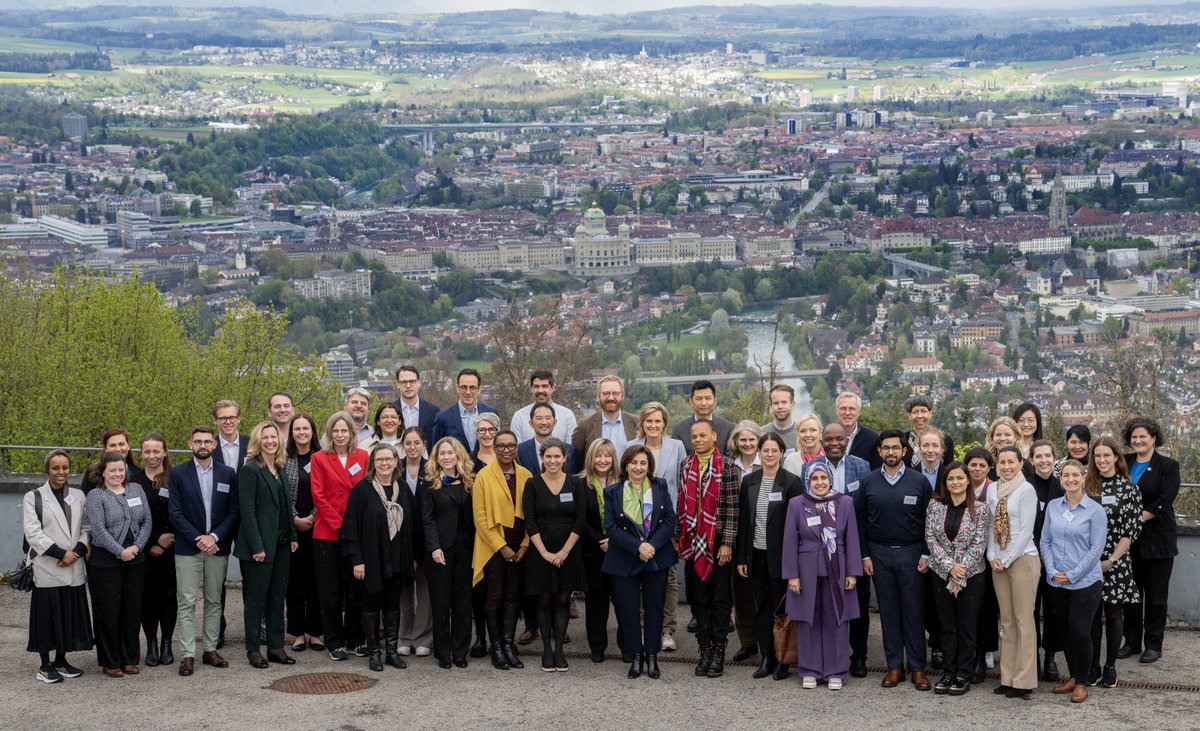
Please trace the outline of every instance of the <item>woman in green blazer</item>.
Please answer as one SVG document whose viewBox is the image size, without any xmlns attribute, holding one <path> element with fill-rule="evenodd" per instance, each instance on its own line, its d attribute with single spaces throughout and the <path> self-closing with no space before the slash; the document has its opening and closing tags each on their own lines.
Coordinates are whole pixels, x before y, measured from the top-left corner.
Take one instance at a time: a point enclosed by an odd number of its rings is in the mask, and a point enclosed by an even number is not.
<svg viewBox="0 0 1200 731">
<path fill-rule="evenodd" d="M 244 589 L 244 620 L 248 661 L 252 667 L 262 669 L 268 667 L 268 661 L 291 665 L 296 661 L 284 651 L 284 610 L 291 553 L 298 547 L 289 491 L 281 479 L 285 459 L 282 440 L 273 422 L 265 421 L 253 427 L 248 444 L 245 463 L 239 474 L 238 482 L 241 519 L 233 554 L 240 560 Z M 265 614 L 268 644 L 266 659 L 261 653 L 258 638 Z"/>
</svg>

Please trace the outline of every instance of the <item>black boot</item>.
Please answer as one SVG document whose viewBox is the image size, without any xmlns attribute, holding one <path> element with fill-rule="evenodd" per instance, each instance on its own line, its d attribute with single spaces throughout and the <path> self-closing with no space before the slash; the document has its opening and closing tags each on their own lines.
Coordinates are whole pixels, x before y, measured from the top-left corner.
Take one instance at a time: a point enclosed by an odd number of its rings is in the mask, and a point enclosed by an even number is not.
<svg viewBox="0 0 1200 731">
<path fill-rule="evenodd" d="M 784 680 L 788 678 L 790 674 L 790 668 L 789 664 L 783 663 L 779 663 L 775 669 L 773 675 L 773 679 L 777 681 Z"/>
<path fill-rule="evenodd" d="M 505 658 L 510 668 L 517 669 L 525 668 L 519 657 L 514 640 L 519 607 L 513 604 L 503 606 L 502 644 Z"/>
<path fill-rule="evenodd" d="M 473 658 L 481 658 L 488 655 L 487 630 L 486 614 L 482 612 L 474 617 L 475 633 L 475 643 L 470 647 L 469 656 Z"/>
<path fill-rule="evenodd" d="M 149 667 L 159 666 L 160 661 L 160 653 L 157 634 L 153 628 L 145 628 L 146 650 L 144 664 Z"/>
<path fill-rule="evenodd" d="M 173 641 L 173 632 L 168 632 L 164 630 L 160 643 L 159 660 L 159 664 L 164 666 L 173 664 L 175 660 L 172 649 Z"/>
<path fill-rule="evenodd" d="M 643 673 L 643 660 L 645 656 L 639 653 L 634 655 L 627 675 L 631 679 L 636 679 Z"/>
<path fill-rule="evenodd" d="M 970 681 L 973 684 L 981 684 L 986 678 L 986 652 L 982 650 L 977 650 L 975 660 L 972 670 Z"/>
<path fill-rule="evenodd" d="M 650 654 L 645 656 L 645 667 L 647 676 L 652 679 L 659 679 L 661 675 L 656 654 Z"/>
<path fill-rule="evenodd" d="M 501 634 L 499 628 L 501 624 L 500 619 L 501 611 L 498 607 L 494 609 L 485 609 L 485 617 L 488 635 L 492 639 L 489 646 L 491 659 L 494 668 L 502 670 L 509 670 L 509 665 L 505 656 L 501 639 Z"/>
<path fill-rule="evenodd" d="M 365 635 L 369 669 L 373 671 L 382 672 L 384 668 L 379 646 L 378 631 L 380 612 L 364 612 L 361 614 L 363 629 Z"/>
<path fill-rule="evenodd" d="M 542 629 L 541 636 L 543 647 L 543 653 L 541 663 L 542 670 L 546 672 L 556 672 L 554 656 L 554 640 L 552 628 L 554 627 L 554 613 L 550 607 L 543 605 L 543 601 L 539 599 L 537 614 L 538 625 Z"/>
<path fill-rule="evenodd" d="M 755 679 L 760 679 L 772 674 L 775 670 L 777 665 L 776 660 L 771 655 L 764 655 L 761 660 L 757 668 L 751 676 Z"/>
<path fill-rule="evenodd" d="M 561 603 L 556 606 L 553 619 L 554 653 L 554 660 L 556 671 L 565 672 L 570 669 L 564 653 L 564 647 L 570 616 L 569 603 Z"/>
<path fill-rule="evenodd" d="M 712 655 L 712 642 L 700 642 L 698 647 L 699 657 L 694 673 L 697 677 L 703 677 L 707 675 L 711 663 Z"/>
<path fill-rule="evenodd" d="M 707 671 L 707 676 L 711 678 L 720 677 L 723 673 L 725 659 L 726 641 L 713 641 L 710 652 L 710 664 Z"/>
<path fill-rule="evenodd" d="M 388 611 L 383 614 L 385 650 L 385 660 L 386 664 L 402 670 L 408 666 L 398 652 L 400 616 L 399 611 Z"/>
<path fill-rule="evenodd" d="M 1054 653 L 1046 650 L 1041 680 L 1051 682 L 1058 682 L 1060 678 L 1060 671 L 1054 659 Z"/>
</svg>

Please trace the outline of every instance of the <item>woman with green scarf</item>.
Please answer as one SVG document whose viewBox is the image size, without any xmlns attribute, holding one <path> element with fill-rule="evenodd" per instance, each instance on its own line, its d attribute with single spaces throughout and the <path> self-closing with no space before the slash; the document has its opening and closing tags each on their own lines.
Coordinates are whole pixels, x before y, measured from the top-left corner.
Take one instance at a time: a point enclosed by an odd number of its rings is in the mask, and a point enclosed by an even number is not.
<svg viewBox="0 0 1200 731">
<path fill-rule="evenodd" d="M 584 563 L 587 579 L 585 622 L 592 663 L 604 662 L 608 641 L 609 604 L 612 599 L 611 580 L 601 569 L 609 543 L 604 528 L 604 491 L 609 485 L 619 481 L 618 461 L 615 447 L 610 440 L 601 438 L 596 440 L 588 447 L 581 476 L 589 488 L 586 492 L 586 529 L 582 539 Z"/>
</svg>

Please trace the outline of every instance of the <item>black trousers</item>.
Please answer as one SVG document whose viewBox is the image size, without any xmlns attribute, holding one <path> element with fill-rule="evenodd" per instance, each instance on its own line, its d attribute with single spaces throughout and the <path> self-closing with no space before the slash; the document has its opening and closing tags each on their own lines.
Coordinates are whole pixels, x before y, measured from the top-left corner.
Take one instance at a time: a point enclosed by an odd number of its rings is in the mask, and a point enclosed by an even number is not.
<svg viewBox="0 0 1200 731">
<path fill-rule="evenodd" d="M 924 591 L 922 585 L 923 578 L 917 569 L 923 546 L 919 544 L 897 548 L 871 543 L 869 547 L 874 572 L 873 581 L 877 595 L 887 665 L 888 669 L 903 669 L 907 659 L 907 670 L 924 672 L 926 666 L 925 615 Z"/>
<path fill-rule="evenodd" d="M 861 576 L 857 582 L 856 589 L 860 613 L 858 618 L 849 621 L 849 637 L 852 660 L 866 661 L 870 623 L 869 611 L 871 591 L 871 581 L 869 576 Z"/>
<path fill-rule="evenodd" d="M 944 591 L 944 582 L 931 570 L 920 576 L 922 577 L 925 606 L 929 609 L 925 612 L 925 629 L 927 637 L 927 644 L 930 651 L 944 650 L 942 639 L 944 635 L 940 613 L 934 609 L 936 601 L 936 596 L 939 591 Z"/>
<path fill-rule="evenodd" d="M 520 606 L 524 597 L 524 561 L 514 562 L 505 561 L 499 550 L 493 555 L 484 568 L 484 581 L 487 586 L 485 608 L 489 610 L 497 609 L 504 605 Z M 536 617 L 536 608 L 533 613 Z"/>
<path fill-rule="evenodd" d="M 734 566 L 733 560 L 722 566 L 718 565 L 714 557 L 712 568 L 707 581 L 702 580 L 695 570 L 694 560 L 687 560 L 685 571 L 687 575 L 687 597 L 690 609 L 697 622 L 697 642 L 711 642 L 725 643 L 729 632 L 732 610 L 731 577 Z"/>
<path fill-rule="evenodd" d="M 287 580 L 290 564 L 290 545 L 286 543 L 276 547 L 273 561 L 260 563 L 252 560 L 241 560 L 240 564 L 243 578 L 244 622 L 247 651 L 259 651 L 259 633 L 265 618 L 268 650 L 283 650 L 284 640 L 284 613 Z"/>
<path fill-rule="evenodd" d="M 314 550 L 311 531 L 298 533 L 298 549 L 291 556 L 286 605 L 287 611 L 287 632 L 295 637 L 306 634 L 318 637 L 323 635 L 320 607 L 313 560 Z"/>
<path fill-rule="evenodd" d="M 992 574 L 990 567 L 982 573 L 985 577 L 984 591 L 980 607 L 976 641 L 977 651 L 985 653 L 999 651 L 999 614 L 998 599 L 995 592 Z"/>
<path fill-rule="evenodd" d="M 127 665 L 138 665 L 140 661 L 140 626 L 143 597 L 145 566 L 144 560 L 110 567 L 88 566 L 88 583 L 92 601 L 94 634 L 98 663 L 102 668 L 120 668 Z"/>
<path fill-rule="evenodd" d="M 399 573 L 382 579 L 381 588 L 377 591 L 372 592 L 367 590 L 365 581 L 356 581 L 359 607 L 362 613 L 391 612 L 399 612 L 401 593 L 409 580 Z M 361 627 L 361 615 L 356 618 L 347 615 L 347 623 L 356 620 Z"/>
<path fill-rule="evenodd" d="M 330 651 L 341 647 L 356 648 L 363 640 L 358 595 L 354 588 L 355 581 L 348 558 L 343 556 L 340 541 L 314 540 L 313 559 L 325 644 Z"/>
<path fill-rule="evenodd" d="M 1135 649 L 1144 648 L 1161 652 L 1165 630 L 1170 580 L 1173 568 L 1174 558 L 1158 559 L 1141 558 L 1134 554 L 1132 568 L 1141 599 L 1141 603 L 1124 605 L 1124 629 L 1125 645 Z"/>
<path fill-rule="evenodd" d="M 968 578 L 965 585 L 955 597 L 946 589 L 947 581 L 930 572 L 933 576 L 934 602 L 941 632 L 940 641 L 944 656 L 944 672 L 950 676 L 965 679 L 970 677 L 975 656 L 976 638 L 980 606 L 982 602 L 985 586 L 984 573 L 989 573 L 985 567 L 984 572 Z"/>
<path fill-rule="evenodd" d="M 1035 599 L 1035 618 L 1040 639 L 1039 645 L 1044 649 L 1047 656 L 1063 650 L 1063 642 L 1062 635 L 1055 630 L 1057 626 L 1057 620 L 1055 616 L 1056 607 L 1049 600 L 1048 594 L 1054 588 L 1048 584 L 1044 565 L 1043 565 Z"/>
<path fill-rule="evenodd" d="M 766 550 L 753 549 L 749 580 L 755 608 L 754 628 L 759 651 L 763 658 L 774 657 L 774 615 L 786 590 L 786 581 L 771 577 L 769 573 Z"/>
<path fill-rule="evenodd" d="M 1086 683 L 1089 668 L 1093 665 L 1092 621 L 1101 602 L 1102 592 L 1102 581 L 1098 581 L 1087 587 L 1071 590 L 1059 587 L 1048 587 L 1047 599 L 1054 607 L 1055 632 L 1061 639 L 1061 646 L 1066 659 L 1070 675 L 1078 683 Z"/>
<path fill-rule="evenodd" d="M 472 571 L 472 547 L 461 541 L 450 550 L 443 550 L 446 565 L 439 565 L 430 559 L 426 563 L 433 627 L 433 653 L 438 660 L 448 661 L 465 659 L 468 654 L 471 639 L 472 595 L 471 591 Z"/>
<path fill-rule="evenodd" d="M 602 653 L 608 648 L 608 622 L 610 614 L 610 602 L 614 601 L 611 576 L 603 573 L 601 569 L 604 553 L 596 546 L 591 546 L 584 553 L 585 566 L 587 573 L 587 586 L 585 604 L 585 624 L 588 644 L 591 651 Z"/>
<path fill-rule="evenodd" d="M 634 655 L 643 654 L 658 654 L 661 649 L 667 582 L 669 568 L 626 577 L 611 576 L 612 589 L 620 631 L 618 639 L 623 653 Z M 726 626 L 729 615 L 727 609 Z"/>
</svg>

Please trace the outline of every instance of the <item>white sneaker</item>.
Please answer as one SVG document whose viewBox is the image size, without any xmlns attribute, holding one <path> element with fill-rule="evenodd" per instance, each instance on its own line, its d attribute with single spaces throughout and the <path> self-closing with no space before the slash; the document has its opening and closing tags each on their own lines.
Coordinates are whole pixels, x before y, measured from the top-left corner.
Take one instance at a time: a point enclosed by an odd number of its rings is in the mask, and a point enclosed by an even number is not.
<svg viewBox="0 0 1200 731">
<path fill-rule="evenodd" d="M 429 656 L 431 652 L 430 648 L 423 646 L 417 646 L 414 652 L 415 656 L 420 657 L 424 657 Z"/>
<path fill-rule="evenodd" d="M 807 689 L 814 689 L 818 686 L 815 677 L 804 677 L 802 680 L 802 688 Z"/>
<path fill-rule="evenodd" d="M 841 690 L 843 686 L 843 681 L 839 678 L 831 678 L 828 682 L 828 686 L 830 690 Z"/>
<path fill-rule="evenodd" d="M 409 656 L 412 652 L 412 647 L 404 645 L 397 648 L 400 655 L 405 656 Z"/>
<path fill-rule="evenodd" d="M 675 651 L 677 648 L 676 643 L 671 634 L 663 634 L 661 641 L 661 649 L 664 651 Z"/>
<path fill-rule="evenodd" d="M 985 653 L 985 664 L 988 669 L 994 669 L 995 665 L 995 660 L 993 652 L 990 651 Z"/>
</svg>

